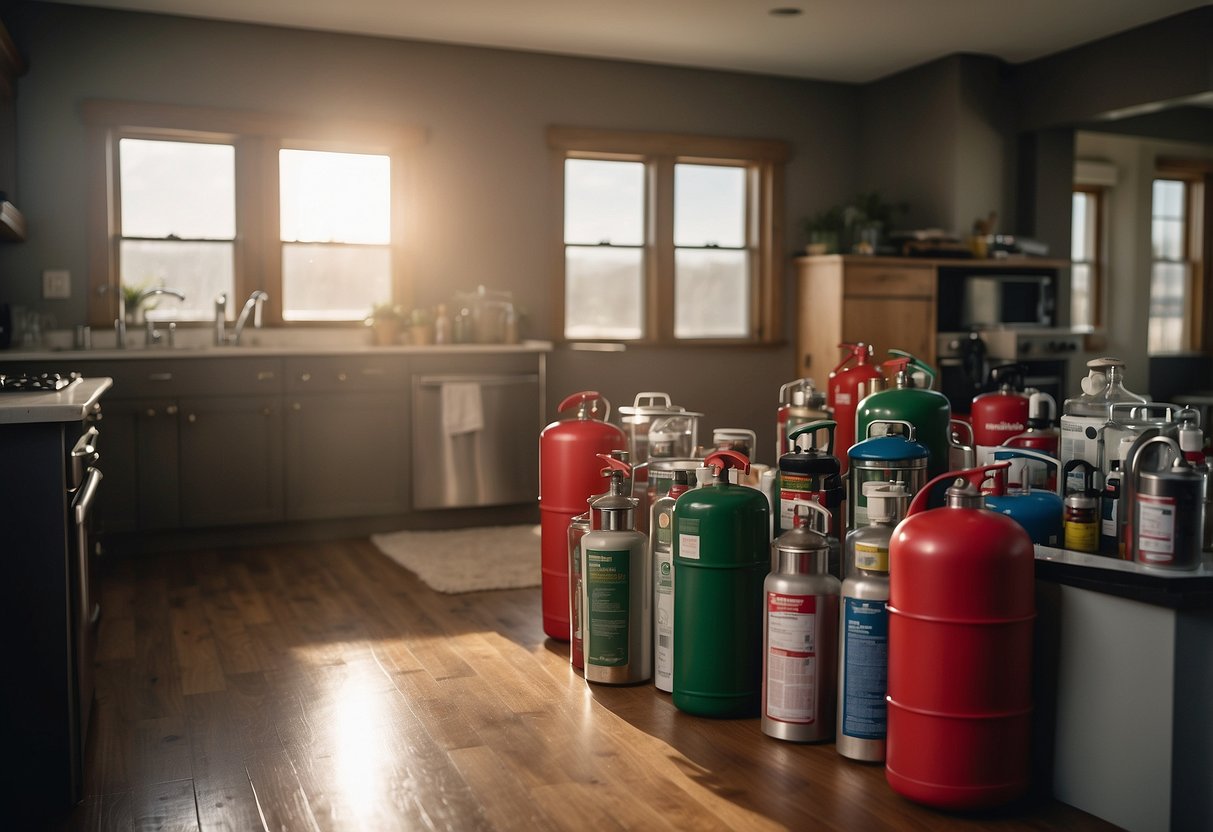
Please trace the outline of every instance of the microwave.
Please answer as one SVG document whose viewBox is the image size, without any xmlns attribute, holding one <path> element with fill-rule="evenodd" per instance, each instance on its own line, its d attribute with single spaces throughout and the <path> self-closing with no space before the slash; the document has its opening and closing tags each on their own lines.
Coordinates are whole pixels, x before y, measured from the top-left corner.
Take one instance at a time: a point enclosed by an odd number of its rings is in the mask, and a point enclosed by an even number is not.
<svg viewBox="0 0 1213 832">
<path fill-rule="evenodd" d="M 1055 327 L 1054 279 L 1048 275 L 967 275 L 962 284 L 959 328 L 963 330 L 985 327 L 1012 326 Z"/>
</svg>

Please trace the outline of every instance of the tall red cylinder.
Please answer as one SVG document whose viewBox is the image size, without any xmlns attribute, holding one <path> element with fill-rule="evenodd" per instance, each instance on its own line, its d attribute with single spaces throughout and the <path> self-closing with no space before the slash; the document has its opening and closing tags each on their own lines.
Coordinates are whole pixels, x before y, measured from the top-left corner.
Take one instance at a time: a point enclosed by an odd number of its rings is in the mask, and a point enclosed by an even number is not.
<svg viewBox="0 0 1213 832">
<path fill-rule="evenodd" d="M 827 391 L 827 403 L 837 424 L 835 431 L 835 445 L 839 450 L 838 456 L 843 474 L 847 470 L 849 462 L 847 451 L 857 441 L 856 430 L 856 413 L 860 401 L 873 391 L 873 380 L 882 378 L 880 370 L 869 361 L 873 351 L 870 345 L 861 342 L 856 344 L 842 343 L 837 346 L 848 351 L 848 355 L 834 369 L 829 375 Z M 848 366 L 854 360 L 854 366 Z"/>
<path fill-rule="evenodd" d="M 598 416 L 596 403 L 606 404 L 605 398 L 595 391 L 583 391 L 567 397 L 558 407 L 558 414 L 577 407 L 574 417 L 551 423 L 540 433 L 540 451 L 541 573 L 543 627 L 547 636 L 564 641 L 570 640 L 568 530 L 570 519 L 587 510 L 587 500 L 601 488 L 601 462 L 596 455 L 627 448 L 627 439 L 621 428 L 607 422 L 609 410 Z"/>
<path fill-rule="evenodd" d="M 891 788 L 909 799 L 940 808 L 959 810 L 991 807 L 1008 802 L 1026 791 L 1030 779 L 1031 651 L 1034 614 L 1034 549 L 1028 534 L 1012 519 L 981 507 L 981 483 L 990 470 L 1007 466 L 1002 464 L 937 477 L 921 491 L 891 540 L 888 654 L 888 710 L 886 776 Z M 969 481 L 948 489 L 948 506 L 922 511 L 935 484 L 959 476 Z"/>
</svg>

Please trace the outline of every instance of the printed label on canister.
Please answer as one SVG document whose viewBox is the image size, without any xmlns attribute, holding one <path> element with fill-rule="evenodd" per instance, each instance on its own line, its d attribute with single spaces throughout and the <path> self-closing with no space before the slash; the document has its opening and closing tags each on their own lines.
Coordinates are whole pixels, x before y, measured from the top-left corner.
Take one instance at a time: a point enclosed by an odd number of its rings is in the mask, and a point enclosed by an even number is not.
<svg viewBox="0 0 1213 832">
<path fill-rule="evenodd" d="M 1064 509 L 1064 547 L 1070 550 L 1091 553 L 1098 551 L 1101 523 L 1095 508 L 1076 508 L 1067 505 Z"/>
<path fill-rule="evenodd" d="M 889 572 L 889 550 L 887 546 L 880 546 L 875 544 L 859 542 L 855 544 L 855 564 L 857 568 L 870 571 Z"/>
<path fill-rule="evenodd" d="M 657 543 L 668 547 L 672 546 L 673 536 L 672 520 L 671 511 L 657 511 L 655 535 Z"/>
<path fill-rule="evenodd" d="M 845 658 L 841 724 L 842 734 L 861 739 L 884 739 L 887 731 L 887 710 L 886 706 L 888 649 L 888 618 L 886 602 L 882 600 L 864 600 L 848 597 L 844 601 L 843 633 Z"/>
<path fill-rule="evenodd" d="M 815 688 L 816 672 L 816 596 L 791 595 L 769 592 L 767 596 L 766 717 L 780 721 L 801 724 L 813 724 L 816 720 L 817 692 Z"/>
<path fill-rule="evenodd" d="M 1143 560 L 1149 563 L 1166 564 L 1174 561 L 1175 539 L 1175 498 L 1138 494 L 1136 498 L 1137 502 L 1137 550 Z"/>
<path fill-rule="evenodd" d="M 1083 459 L 1097 468 L 1099 461 L 1099 439 L 1100 431 L 1107 422 L 1103 419 L 1092 417 L 1064 416 L 1059 420 L 1060 436 L 1060 460 Z M 1082 471 L 1072 470 L 1066 480 L 1065 491 L 1082 489 L 1083 485 Z"/>
<path fill-rule="evenodd" d="M 656 558 L 655 569 L 656 575 L 655 588 L 655 623 L 654 680 L 657 688 L 666 691 L 672 691 L 672 643 L 674 610 L 673 585 L 674 577 L 670 552 L 655 552 Z"/>
<path fill-rule="evenodd" d="M 585 618 L 584 658 L 587 663 L 603 667 L 627 666 L 628 662 L 630 584 L 629 577 L 631 553 L 627 550 L 591 550 L 586 551 L 586 573 L 584 577 L 589 606 Z"/>
</svg>

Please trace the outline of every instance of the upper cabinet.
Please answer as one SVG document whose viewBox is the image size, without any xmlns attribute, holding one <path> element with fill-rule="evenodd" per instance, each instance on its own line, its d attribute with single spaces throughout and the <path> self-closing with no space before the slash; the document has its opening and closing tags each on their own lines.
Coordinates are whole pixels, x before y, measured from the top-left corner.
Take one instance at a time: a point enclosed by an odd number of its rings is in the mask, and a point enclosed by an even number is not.
<svg viewBox="0 0 1213 832">
<path fill-rule="evenodd" d="M 26 71 L 26 64 L 18 52 L 8 32 L 0 21 L 0 241 L 21 241 L 25 239 L 25 220 L 21 213 L 11 201 L 16 185 L 16 113 L 15 109 L 16 79 Z"/>
</svg>

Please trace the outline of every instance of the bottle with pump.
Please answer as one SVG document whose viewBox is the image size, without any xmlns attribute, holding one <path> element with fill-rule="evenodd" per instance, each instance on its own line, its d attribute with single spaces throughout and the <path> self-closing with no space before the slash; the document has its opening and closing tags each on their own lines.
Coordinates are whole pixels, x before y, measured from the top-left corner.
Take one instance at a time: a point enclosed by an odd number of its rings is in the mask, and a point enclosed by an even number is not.
<svg viewBox="0 0 1213 832">
<path fill-rule="evenodd" d="M 763 582 L 771 567 L 769 500 L 759 490 L 729 483 L 729 468 L 750 469 L 747 457 L 728 450 L 711 453 L 704 464 L 715 471 L 714 482 L 681 495 L 674 508 L 674 632 L 673 703 L 679 710 L 699 716 L 724 717 L 752 716 L 760 711 Z"/>
<path fill-rule="evenodd" d="M 1082 395 L 1065 399 L 1060 420 L 1060 458 L 1063 464 L 1073 459 L 1082 459 L 1098 468 L 1101 463 L 1099 447 L 1101 432 L 1112 416 L 1111 405 L 1121 403 L 1145 403 L 1146 399 L 1125 389 L 1123 379 L 1125 363 L 1118 358 L 1104 357 L 1088 361 L 1089 374 L 1081 382 Z M 1072 480 L 1068 485 L 1081 488 L 1080 475 L 1071 473 Z"/>
<path fill-rule="evenodd" d="M 842 585 L 838 704 L 839 710 L 835 749 L 844 757 L 865 762 L 881 762 L 885 757 L 887 710 L 885 699 L 887 687 L 889 568 L 889 547 L 894 528 L 904 514 L 911 494 L 902 482 L 866 482 L 863 489 L 867 502 L 867 525 L 848 532 L 845 549 L 847 575 Z"/>
<path fill-rule="evenodd" d="M 834 738 L 839 600 L 840 582 L 828 572 L 829 544 L 825 533 L 831 514 L 817 502 L 796 504 L 796 527 L 779 536 L 773 545 L 771 570 L 764 582 L 762 705 L 761 730 L 770 737 L 797 742 L 818 742 Z"/>
<path fill-rule="evenodd" d="M 673 691 L 673 619 L 674 615 L 673 512 L 678 497 L 693 487 L 693 470 L 677 469 L 673 471 L 672 483 L 668 492 L 654 501 L 651 509 L 650 536 L 651 559 L 653 564 L 654 610 L 654 682 L 657 689 L 668 693 Z"/>
<path fill-rule="evenodd" d="M 647 681 L 652 675 L 652 572 L 646 536 L 634 529 L 635 500 L 627 495 L 630 491 L 630 466 L 605 454 L 597 454 L 607 466 L 602 475 L 610 477 L 610 492 L 591 501 L 591 511 L 600 518 L 600 525 L 582 537 L 582 577 L 583 643 L 586 681 L 621 686 Z"/>
<path fill-rule="evenodd" d="M 569 525 L 569 583 L 570 605 L 569 609 L 570 631 L 570 662 L 575 669 L 584 669 L 581 596 L 582 586 L 581 560 L 582 556 L 581 543 L 583 537 L 597 524 L 593 524 L 593 511 L 588 507 L 596 498 L 609 495 L 609 490 L 601 494 L 593 495 L 587 499 L 587 510 L 571 519 Z M 621 449 L 612 451 L 609 456 L 624 463 L 628 462 L 629 452 Z"/>
</svg>

